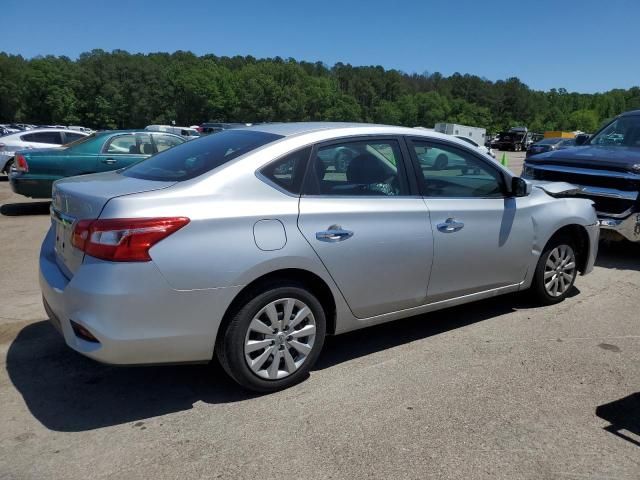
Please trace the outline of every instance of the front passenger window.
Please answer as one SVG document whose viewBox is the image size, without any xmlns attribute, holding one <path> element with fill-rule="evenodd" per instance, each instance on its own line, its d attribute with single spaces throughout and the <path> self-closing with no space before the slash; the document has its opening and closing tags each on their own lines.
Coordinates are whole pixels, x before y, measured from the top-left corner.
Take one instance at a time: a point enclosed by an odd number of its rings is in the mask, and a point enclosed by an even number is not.
<svg viewBox="0 0 640 480">
<path fill-rule="evenodd" d="M 418 141 L 413 140 L 413 146 L 418 162 L 423 182 L 423 194 L 428 197 L 445 198 L 502 198 L 504 194 L 504 180 L 498 169 L 462 149 L 442 144 Z"/>
</svg>

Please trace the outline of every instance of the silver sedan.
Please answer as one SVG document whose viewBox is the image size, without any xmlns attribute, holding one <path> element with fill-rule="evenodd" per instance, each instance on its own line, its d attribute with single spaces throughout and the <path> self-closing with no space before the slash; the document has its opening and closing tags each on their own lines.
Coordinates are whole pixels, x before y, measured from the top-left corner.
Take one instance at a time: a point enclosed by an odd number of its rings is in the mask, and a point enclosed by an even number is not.
<svg viewBox="0 0 640 480">
<path fill-rule="evenodd" d="M 63 179 L 54 184 L 51 228 L 43 243 L 40 258 L 40 281 L 47 313 L 71 348 L 98 361 L 115 364 L 142 364 L 220 361 L 226 372 L 244 387 L 258 391 L 274 391 L 304 380 L 320 353 L 326 336 L 511 292 L 527 290 L 542 304 L 558 303 L 571 293 L 577 274 L 591 272 L 597 251 L 598 231 L 596 215 L 590 201 L 573 197 L 568 184 L 533 184 L 520 179 L 462 141 L 446 135 L 407 128 L 358 124 L 296 123 L 263 125 L 226 131 L 186 143 L 120 171 Z"/>
</svg>

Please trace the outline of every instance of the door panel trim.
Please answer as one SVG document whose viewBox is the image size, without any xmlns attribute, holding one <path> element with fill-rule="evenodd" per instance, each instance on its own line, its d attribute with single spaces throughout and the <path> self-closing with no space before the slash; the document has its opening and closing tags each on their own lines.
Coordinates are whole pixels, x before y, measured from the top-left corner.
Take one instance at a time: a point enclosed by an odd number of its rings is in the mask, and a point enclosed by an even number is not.
<svg viewBox="0 0 640 480">
<path fill-rule="evenodd" d="M 519 283 L 468 294 L 452 298 L 428 303 L 423 305 L 365 318 L 359 318 L 355 317 L 349 322 L 338 320 L 335 334 L 339 334 L 354 330 L 388 322 L 402 319 L 448 308 L 502 295 L 519 291 L 525 283 L 524 279 L 523 281 Z"/>
</svg>

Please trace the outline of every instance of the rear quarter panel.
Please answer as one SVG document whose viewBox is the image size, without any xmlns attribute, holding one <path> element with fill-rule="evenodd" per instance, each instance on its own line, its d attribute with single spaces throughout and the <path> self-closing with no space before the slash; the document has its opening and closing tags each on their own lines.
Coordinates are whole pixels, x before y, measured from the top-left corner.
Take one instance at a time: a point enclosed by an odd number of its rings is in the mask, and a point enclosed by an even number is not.
<svg viewBox="0 0 640 480">
<path fill-rule="evenodd" d="M 72 152 L 58 151 L 49 152 L 41 152 L 30 154 L 27 152 L 25 156 L 29 165 L 29 174 L 35 174 L 55 176 L 59 178 L 86 173 L 90 173 L 95 171 L 95 164 L 97 160 L 97 156 L 90 154 L 76 154 Z"/>
<path fill-rule="evenodd" d="M 261 275 L 280 268 L 305 268 L 317 274 L 324 275 L 324 268 L 313 251 L 297 229 L 298 198 L 281 193 L 253 176 L 232 185 L 228 184 L 209 195 L 184 195 L 180 188 L 170 188 L 164 191 L 144 193 L 110 200 L 105 207 L 101 217 L 120 217 L 186 216 L 191 220 L 188 225 L 153 247 L 149 253 L 173 288 L 183 290 L 214 288 L 245 285 Z M 261 220 L 278 219 L 284 227 L 286 240 L 280 250 L 260 250 L 254 237 L 254 225 Z M 251 191 L 253 195 L 234 199 L 232 206 L 226 197 L 234 191 Z"/>
</svg>

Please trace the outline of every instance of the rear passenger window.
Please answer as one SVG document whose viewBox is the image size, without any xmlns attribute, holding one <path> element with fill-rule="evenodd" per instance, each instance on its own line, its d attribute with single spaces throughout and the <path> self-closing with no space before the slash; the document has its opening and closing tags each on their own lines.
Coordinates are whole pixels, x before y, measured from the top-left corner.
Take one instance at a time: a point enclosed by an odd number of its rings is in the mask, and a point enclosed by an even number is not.
<svg viewBox="0 0 640 480">
<path fill-rule="evenodd" d="M 354 141 L 320 147 L 311 162 L 309 168 L 307 193 L 319 195 L 352 196 L 395 196 L 408 194 L 406 184 L 402 175 L 402 163 L 399 143 L 395 140 L 372 140 L 370 141 Z"/>
<path fill-rule="evenodd" d="M 66 144 L 70 143 L 85 137 L 87 135 L 78 134 L 80 133 L 75 133 L 65 132 L 65 134 Z"/>
<path fill-rule="evenodd" d="M 137 154 L 141 153 L 138 148 L 136 142 L 135 136 L 133 134 L 129 135 L 121 135 L 116 137 L 111 140 L 107 148 L 106 153 L 113 154 Z"/>
<path fill-rule="evenodd" d="M 263 176 L 278 186 L 290 193 L 295 194 L 300 194 L 306 167 L 311 151 L 311 147 L 309 147 L 290 154 L 283 158 L 269 164 L 260 171 Z"/>
<path fill-rule="evenodd" d="M 54 132 L 38 132 L 22 135 L 21 138 L 23 141 L 37 143 L 51 144 L 62 145 L 62 140 L 61 133 L 53 131 Z"/>
</svg>

